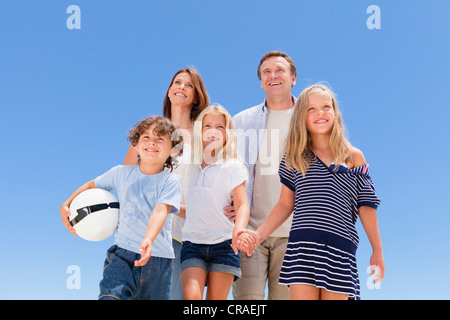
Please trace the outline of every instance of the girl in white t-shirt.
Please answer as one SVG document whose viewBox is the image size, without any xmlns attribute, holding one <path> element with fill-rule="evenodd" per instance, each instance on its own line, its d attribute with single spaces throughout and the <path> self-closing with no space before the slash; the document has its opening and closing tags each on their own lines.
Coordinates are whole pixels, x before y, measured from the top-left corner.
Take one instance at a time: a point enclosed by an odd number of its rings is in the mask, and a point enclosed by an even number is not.
<svg viewBox="0 0 450 320">
<path fill-rule="evenodd" d="M 227 299 L 229 291 L 234 280 L 240 277 L 240 256 L 235 244 L 238 239 L 237 233 L 246 227 L 249 219 L 249 208 L 245 185 L 247 178 L 246 169 L 238 159 L 231 117 L 222 106 L 214 105 L 206 108 L 201 112 L 194 124 L 191 160 L 187 174 L 186 220 L 182 233 L 183 246 L 181 252 L 181 275 L 183 298 L 187 300 L 202 299 L 204 287 L 208 286 L 206 299 Z M 223 208 L 231 205 L 232 196 L 236 214 L 236 219 L 233 224 L 224 214 Z M 249 235 L 242 233 L 245 237 Z"/>
</svg>

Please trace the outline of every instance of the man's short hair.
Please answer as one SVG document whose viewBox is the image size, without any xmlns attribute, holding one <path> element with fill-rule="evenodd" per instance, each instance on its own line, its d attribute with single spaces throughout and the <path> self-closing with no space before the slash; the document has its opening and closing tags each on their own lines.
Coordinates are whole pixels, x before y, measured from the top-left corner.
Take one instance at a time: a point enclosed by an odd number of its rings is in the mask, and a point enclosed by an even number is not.
<svg viewBox="0 0 450 320">
<path fill-rule="evenodd" d="M 260 71 L 261 66 L 265 60 L 271 57 L 283 57 L 289 63 L 290 67 L 291 74 L 297 76 L 297 70 L 294 62 L 292 58 L 286 54 L 280 51 L 270 51 L 265 54 L 261 59 L 257 72 L 258 77 L 261 81 L 261 69 Z"/>
</svg>

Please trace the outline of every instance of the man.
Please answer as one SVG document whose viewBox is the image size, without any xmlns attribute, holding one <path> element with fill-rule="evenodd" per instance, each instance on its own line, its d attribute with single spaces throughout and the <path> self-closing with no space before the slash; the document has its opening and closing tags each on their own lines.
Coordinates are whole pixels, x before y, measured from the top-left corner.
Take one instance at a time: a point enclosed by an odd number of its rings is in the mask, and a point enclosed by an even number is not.
<svg viewBox="0 0 450 320">
<path fill-rule="evenodd" d="M 263 56 L 258 67 L 258 77 L 261 81 L 261 86 L 266 95 L 265 101 L 257 106 L 244 110 L 233 117 L 234 124 L 240 155 L 249 172 L 249 182 L 247 186 L 247 191 L 250 209 L 249 229 L 255 230 L 263 223 L 278 200 L 281 192 L 281 184 L 278 174 L 278 166 L 284 151 L 284 142 L 288 134 L 290 121 L 296 99 L 290 92 L 296 81 L 296 66 L 292 59 L 284 53 L 277 51 L 270 51 Z M 236 300 L 264 299 L 266 282 L 268 286 L 268 299 L 290 299 L 288 286 L 278 284 L 279 274 L 286 248 L 292 219 L 292 216 L 257 248 L 251 258 L 241 251 L 241 265 L 242 277 L 233 284 L 233 295 Z"/>
</svg>

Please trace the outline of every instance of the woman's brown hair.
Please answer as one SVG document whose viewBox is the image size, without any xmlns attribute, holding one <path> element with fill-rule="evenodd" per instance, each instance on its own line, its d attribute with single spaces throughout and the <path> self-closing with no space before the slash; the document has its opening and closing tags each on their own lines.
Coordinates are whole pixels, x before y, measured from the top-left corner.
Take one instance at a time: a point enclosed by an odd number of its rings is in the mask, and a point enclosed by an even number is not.
<svg viewBox="0 0 450 320">
<path fill-rule="evenodd" d="M 185 68 L 176 72 L 172 79 L 170 84 L 167 90 L 163 103 L 163 115 L 171 120 L 171 102 L 168 96 L 169 90 L 178 74 L 183 73 L 187 73 L 191 76 L 194 87 L 196 92 L 196 96 L 195 101 L 192 107 L 191 112 L 190 118 L 193 122 L 205 107 L 209 106 L 209 98 L 205 87 L 202 79 L 199 73 L 195 69 L 191 68 Z"/>
</svg>

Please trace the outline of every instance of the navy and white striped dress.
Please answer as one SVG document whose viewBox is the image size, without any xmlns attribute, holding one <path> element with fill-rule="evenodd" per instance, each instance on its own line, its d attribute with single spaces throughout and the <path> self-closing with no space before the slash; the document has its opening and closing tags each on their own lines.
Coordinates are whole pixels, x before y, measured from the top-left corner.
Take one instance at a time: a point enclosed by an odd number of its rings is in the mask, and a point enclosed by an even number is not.
<svg viewBox="0 0 450 320">
<path fill-rule="evenodd" d="M 305 177 L 294 169 L 287 170 L 284 155 L 280 164 L 279 173 L 281 182 L 295 193 L 294 215 L 287 248 L 279 278 L 279 283 L 287 285 L 294 284 L 308 284 L 333 292 L 347 294 L 351 297 L 360 299 L 360 290 L 359 279 L 356 261 L 356 251 L 359 241 L 358 235 L 355 227 L 359 206 L 379 207 L 380 201 L 375 194 L 375 189 L 368 171 L 368 164 L 351 169 L 339 165 L 337 172 L 333 163 L 329 168 L 317 157 L 313 161 Z"/>
</svg>

